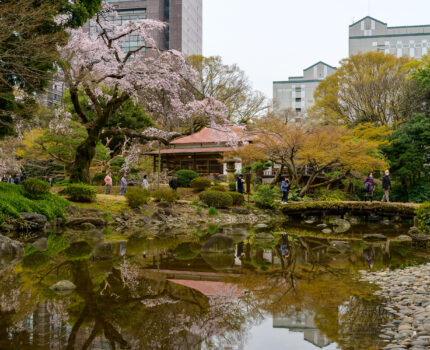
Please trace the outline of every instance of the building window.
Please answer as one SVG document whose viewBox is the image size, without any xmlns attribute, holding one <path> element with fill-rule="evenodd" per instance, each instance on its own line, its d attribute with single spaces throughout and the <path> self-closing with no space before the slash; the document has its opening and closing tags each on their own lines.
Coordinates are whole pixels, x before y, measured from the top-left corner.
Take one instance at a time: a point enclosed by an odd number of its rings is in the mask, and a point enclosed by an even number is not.
<svg viewBox="0 0 430 350">
<path fill-rule="evenodd" d="M 415 57 L 415 49 L 414 48 L 410 48 L 410 52 L 409 53 L 410 57 Z"/>
<path fill-rule="evenodd" d="M 303 100 L 300 98 L 295 98 L 295 102 L 300 102 Z"/>
<path fill-rule="evenodd" d="M 300 108 L 296 108 L 296 112 L 300 112 L 299 113 L 303 110 Z"/>
<path fill-rule="evenodd" d="M 402 57 L 403 53 L 403 50 L 400 48 L 398 48 L 397 51 L 397 57 Z"/>
<path fill-rule="evenodd" d="M 296 93 L 301 93 L 302 90 L 301 87 L 296 87 L 295 90 Z"/>
</svg>

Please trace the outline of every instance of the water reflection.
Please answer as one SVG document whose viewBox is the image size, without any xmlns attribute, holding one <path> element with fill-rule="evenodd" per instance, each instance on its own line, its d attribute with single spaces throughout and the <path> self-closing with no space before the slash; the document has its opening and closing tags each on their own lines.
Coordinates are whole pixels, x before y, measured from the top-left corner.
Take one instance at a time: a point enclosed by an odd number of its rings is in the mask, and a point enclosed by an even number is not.
<svg viewBox="0 0 430 350">
<path fill-rule="evenodd" d="M 197 232 L 172 238 L 137 237 L 114 244 L 88 241 L 75 241 L 71 243 L 63 236 L 54 235 L 49 238 L 47 252 L 29 251 L 23 261 L 3 261 L 0 273 L 0 349 L 168 349 L 247 348 L 253 344 L 260 328 L 266 326 L 269 318 L 272 328 L 302 334 L 297 344 L 321 347 L 333 344 L 342 349 L 363 349 L 383 347 L 383 342 L 378 337 L 380 327 L 390 319 L 382 303 L 372 295 L 372 289 L 366 284 L 357 281 L 357 271 L 366 268 L 380 269 L 427 261 L 427 251 L 413 251 L 409 243 L 389 241 L 383 242 L 339 241 L 313 237 L 303 237 L 288 233 L 273 234 L 270 230 L 253 230 L 242 226 L 211 228 L 210 232 Z M 76 286 L 76 290 L 60 293 L 52 291 L 49 287 L 61 280 L 71 280 Z M 284 343 L 274 343 L 272 348 L 286 348 Z"/>
</svg>

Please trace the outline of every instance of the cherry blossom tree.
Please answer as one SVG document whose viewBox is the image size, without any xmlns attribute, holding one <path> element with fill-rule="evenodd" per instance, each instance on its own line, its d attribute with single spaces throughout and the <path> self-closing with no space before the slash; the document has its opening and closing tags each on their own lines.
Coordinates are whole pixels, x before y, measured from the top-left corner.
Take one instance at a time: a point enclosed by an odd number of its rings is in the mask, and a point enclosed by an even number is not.
<svg viewBox="0 0 430 350">
<path fill-rule="evenodd" d="M 87 129 L 88 137 L 78 146 L 71 175 L 71 182 L 89 182 L 89 170 L 97 144 L 102 138 L 122 135 L 145 142 L 155 140 L 166 144 L 180 135 L 177 131 L 179 126 L 197 113 L 204 116 L 213 125 L 222 115 L 222 104 L 212 99 L 202 99 L 197 101 L 194 95 L 197 74 L 186 62 L 182 54 L 174 50 L 164 51 L 157 48 L 153 35 L 164 30 L 165 24 L 152 20 L 127 21 L 118 26 L 113 20 L 117 15 L 112 5 L 104 4 L 103 10 L 98 13 L 95 19 L 94 31 L 87 32 L 81 29 L 71 30 L 71 39 L 61 50 L 62 58 L 60 64 L 64 74 L 65 80 L 69 87 L 74 110 L 80 121 Z M 118 109 L 129 99 L 134 99 L 144 106 L 161 128 L 150 127 L 141 132 L 124 128 L 108 126 Z M 127 51 L 121 47 L 132 36 L 138 36 L 140 44 Z M 91 113 L 86 112 L 79 97 L 82 92 L 91 100 Z M 109 87 L 110 94 L 104 93 L 105 87 Z"/>
</svg>

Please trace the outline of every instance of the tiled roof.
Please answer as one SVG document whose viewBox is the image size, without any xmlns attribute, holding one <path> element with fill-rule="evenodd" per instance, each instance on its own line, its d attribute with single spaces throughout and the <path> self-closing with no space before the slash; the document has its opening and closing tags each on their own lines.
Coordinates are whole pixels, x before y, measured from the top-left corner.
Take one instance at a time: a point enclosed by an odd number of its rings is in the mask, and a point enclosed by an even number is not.
<svg viewBox="0 0 430 350">
<path fill-rule="evenodd" d="M 180 154 L 201 153 L 215 153 L 232 151 L 232 147 L 200 147 L 198 148 L 184 148 L 166 149 L 162 150 L 161 149 L 160 154 Z M 159 152 L 157 151 L 152 151 L 144 154 L 151 155 L 157 155 Z"/>
<path fill-rule="evenodd" d="M 243 139 L 245 135 L 246 126 L 228 125 L 230 126 L 223 126 L 219 128 L 211 128 L 207 127 L 196 133 L 185 137 L 180 138 L 171 142 L 170 145 L 176 145 L 198 143 L 198 144 L 205 143 L 225 143 L 230 141 L 234 136 L 229 132 L 233 132 L 239 139 Z"/>
</svg>

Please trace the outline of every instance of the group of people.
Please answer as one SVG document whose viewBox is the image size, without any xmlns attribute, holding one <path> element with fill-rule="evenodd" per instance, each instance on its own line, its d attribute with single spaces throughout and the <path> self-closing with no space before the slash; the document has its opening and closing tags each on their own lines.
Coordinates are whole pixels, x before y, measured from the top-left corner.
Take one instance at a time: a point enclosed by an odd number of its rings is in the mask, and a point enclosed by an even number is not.
<svg viewBox="0 0 430 350">
<path fill-rule="evenodd" d="M 113 185 L 112 173 L 108 172 L 104 179 L 105 189 L 105 194 L 111 194 L 111 190 Z M 120 195 L 125 195 L 127 192 L 127 188 L 128 184 L 127 179 L 127 173 L 124 173 L 121 178 L 120 183 Z M 142 187 L 145 189 L 149 190 L 149 183 L 147 177 L 148 176 L 144 174 L 142 182 Z"/>
<path fill-rule="evenodd" d="M 20 175 L 17 174 L 13 176 L 9 175 L 9 176 L 4 175 L 1 179 L 2 182 L 5 182 L 11 184 L 21 184 L 27 177 L 26 173 L 24 172 Z"/>
<path fill-rule="evenodd" d="M 365 201 L 369 200 L 371 202 L 373 201 L 375 186 L 375 184 L 372 171 L 370 172 L 368 176 L 365 180 L 364 183 L 364 187 L 363 189 L 365 193 Z M 391 180 L 389 174 L 389 170 L 386 170 L 384 175 L 382 178 L 382 188 L 384 192 L 384 194 L 381 200 L 381 202 L 390 202 L 389 196 L 391 189 Z"/>
</svg>

